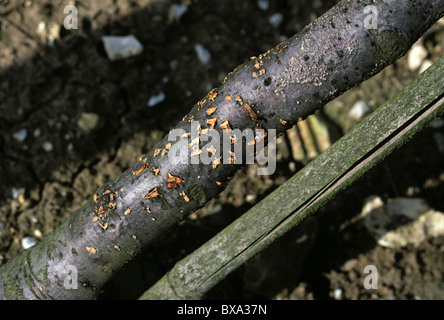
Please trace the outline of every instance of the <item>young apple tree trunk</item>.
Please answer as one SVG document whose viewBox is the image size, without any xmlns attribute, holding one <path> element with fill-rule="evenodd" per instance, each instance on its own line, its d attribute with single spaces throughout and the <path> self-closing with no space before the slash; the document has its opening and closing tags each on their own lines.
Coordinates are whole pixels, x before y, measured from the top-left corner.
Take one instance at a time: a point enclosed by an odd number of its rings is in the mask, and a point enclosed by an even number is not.
<svg viewBox="0 0 444 320">
<path fill-rule="evenodd" d="M 306 27 L 298 34 L 235 69 L 221 85 L 196 104 L 171 133 L 161 141 L 137 163 L 119 177 L 98 189 L 83 206 L 41 243 L 21 253 L 0 268 L 0 298 L 13 299 L 95 299 L 106 283 L 143 249 L 169 230 L 176 223 L 220 193 L 240 166 L 263 148 L 267 141 L 287 129 L 348 89 L 372 76 L 405 54 L 411 46 L 444 12 L 444 0 L 422 0 L 410 1 L 388 0 L 344 0 Z M 241 146 L 241 152 L 235 152 L 237 146 Z"/>
</svg>

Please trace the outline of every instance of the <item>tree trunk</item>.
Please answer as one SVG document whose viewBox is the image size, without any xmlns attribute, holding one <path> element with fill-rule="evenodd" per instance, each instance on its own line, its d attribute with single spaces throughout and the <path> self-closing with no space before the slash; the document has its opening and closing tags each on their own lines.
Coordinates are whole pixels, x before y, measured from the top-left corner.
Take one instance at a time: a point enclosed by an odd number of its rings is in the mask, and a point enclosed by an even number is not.
<svg viewBox="0 0 444 320">
<path fill-rule="evenodd" d="M 188 214 L 198 209 L 221 192 L 247 156 L 251 156 L 252 149 L 242 144 L 242 154 L 229 152 L 230 145 L 224 149 L 223 140 L 204 141 L 206 137 L 216 132 L 221 136 L 228 131 L 237 132 L 250 130 L 255 134 L 256 152 L 266 138 L 260 136 L 260 129 L 279 134 L 353 86 L 369 78 L 406 53 L 411 46 L 444 12 L 444 0 L 397 1 L 393 0 L 361 1 L 344 0 L 309 25 L 300 33 L 265 53 L 236 68 L 219 88 L 213 90 L 193 107 L 191 111 L 176 127 L 175 133 L 187 133 L 179 140 L 166 137 L 136 164 L 116 179 L 99 188 L 86 203 L 52 234 L 36 246 L 22 252 L 3 266 L 0 276 L 0 298 L 13 299 L 92 299 L 97 297 L 108 280 L 136 255 Z M 214 155 L 209 164 L 197 159 L 209 153 Z M 77 270 L 78 287 L 68 281 L 74 274 L 72 270 Z M 191 128 L 192 121 L 198 121 L 199 127 Z M 187 153 L 178 152 L 185 145 Z M 173 162 L 173 158 L 182 162 Z M 227 157 L 219 158 L 226 153 Z"/>
</svg>

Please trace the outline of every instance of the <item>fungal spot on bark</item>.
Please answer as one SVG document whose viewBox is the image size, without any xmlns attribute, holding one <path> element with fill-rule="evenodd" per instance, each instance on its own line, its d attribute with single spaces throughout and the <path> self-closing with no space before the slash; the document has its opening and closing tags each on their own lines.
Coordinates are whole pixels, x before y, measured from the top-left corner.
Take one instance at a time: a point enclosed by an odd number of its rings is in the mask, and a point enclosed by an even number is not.
<svg viewBox="0 0 444 320">
<path fill-rule="evenodd" d="M 179 184 L 183 182 L 184 180 L 179 177 L 175 176 L 173 176 L 169 171 L 168 173 L 168 177 L 167 182 L 170 183 L 174 183 Z"/>
<path fill-rule="evenodd" d="M 105 231 L 107 229 L 109 225 L 107 224 L 109 223 L 99 223 L 99 224 Z"/>
<path fill-rule="evenodd" d="M 212 101 L 214 101 L 216 98 L 218 94 L 216 91 L 217 90 L 216 88 L 211 91 L 210 92 L 208 96 L 209 96 L 209 100 Z"/>
<path fill-rule="evenodd" d="M 146 162 L 137 170 L 138 171 L 132 174 L 138 175 L 143 172 L 143 170 L 147 169 L 150 165 L 150 163 Z M 111 199 L 110 199 L 111 201 L 113 200 Z"/>
<path fill-rule="evenodd" d="M 161 149 L 156 149 L 154 152 L 153 157 L 155 157 L 159 154 L 161 154 L 159 153 L 163 150 Z"/>
<path fill-rule="evenodd" d="M 207 115 L 209 116 L 214 113 L 217 109 L 217 107 L 210 107 L 212 108 L 208 108 L 206 111 Z"/>
<path fill-rule="evenodd" d="M 214 129 L 215 126 L 217 121 L 217 118 L 213 118 L 211 119 L 207 119 L 207 124 L 210 125 L 210 129 Z"/>
<path fill-rule="evenodd" d="M 256 114 L 252 108 L 248 103 L 245 103 L 244 106 L 244 110 L 251 120 L 255 122 L 257 121 L 257 116 Z"/>
<path fill-rule="evenodd" d="M 78 254 L 77 250 L 73 247 L 71 250 L 73 256 L 77 256 Z"/>
<path fill-rule="evenodd" d="M 190 200 L 188 196 L 187 196 L 185 192 L 182 192 L 178 194 L 183 197 L 186 202 L 189 202 Z"/>
<path fill-rule="evenodd" d="M 163 195 L 161 195 L 158 191 L 156 186 L 155 188 L 148 193 L 145 197 L 145 199 L 149 199 L 159 197 L 163 197 Z"/>
<path fill-rule="evenodd" d="M 270 85 L 272 81 L 271 77 L 267 77 L 264 81 L 264 86 L 269 86 Z"/>
<path fill-rule="evenodd" d="M 212 168 L 214 169 L 218 168 L 217 167 L 221 162 L 221 157 L 214 159 L 213 163 L 212 164 Z"/>
<path fill-rule="evenodd" d="M 219 126 L 223 129 L 230 132 L 231 131 L 231 127 L 228 120 L 226 120 Z"/>
<path fill-rule="evenodd" d="M 151 169 L 151 172 L 155 172 L 153 173 L 157 176 L 160 171 L 160 169 L 158 169 L 153 166 Z"/>
<path fill-rule="evenodd" d="M 191 153 L 191 157 L 199 155 L 203 153 L 204 152 L 200 149 L 196 147 L 195 147 Z"/>
<path fill-rule="evenodd" d="M 306 54 L 303 58 L 304 61 L 308 61 L 309 60 L 309 56 L 307 55 Z"/>
<path fill-rule="evenodd" d="M 86 250 L 91 253 L 95 254 L 97 251 L 98 250 L 92 247 L 86 247 Z"/>
</svg>

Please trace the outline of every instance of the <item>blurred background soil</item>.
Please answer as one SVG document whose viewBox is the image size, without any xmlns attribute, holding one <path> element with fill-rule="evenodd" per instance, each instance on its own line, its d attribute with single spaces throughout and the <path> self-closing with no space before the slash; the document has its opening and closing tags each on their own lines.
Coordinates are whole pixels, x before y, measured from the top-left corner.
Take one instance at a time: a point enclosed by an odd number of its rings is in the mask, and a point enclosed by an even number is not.
<svg viewBox="0 0 444 320">
<path fill-rule="evenodd" d="M 338 1 L 326 0 L 307 1 L 165 0 L 38 1 L 27 0 L 0 0 L 0 265 L 5 263 L 30 243 L 42 240 L 81 205 L 99 186 L 116 177 L 134 163 L 170 130 L 211 89 L 217 87 L 228 73 L 251 56 L 261 54 L 296 33 Z M 371 171 L 264 252 L 233 273 L 210 292 L 207 298 L 228 299 L 444 299 L 444 235 L 399 248 L 381 247 L 363 225 L 360 214 L 367 197 L 377 195 L 384 201 L 398 197 L 421 198 L 436 211 L 444 212 L 444 122 L 438 119 Z M 299 145 L 292 130 L 278 141 L 277 171 L 271 176 L 257 176 L 255 165 L 247 166 L 239 172 L 221 195 L 193 214 L 140 256 L 106 290 L 102 297 L 135 299 L 179 260 L 194 250 L 284 182 L 315 156 Z M 436 23 L 421 39 L 416 61 L 407 56 L 324 107 L 317 116 L 328 129 L 328 139 L 331 144 L 416 77 L 421 70 L 444 55 L 444 23 Z M 103 46 L 102 35 L 133 35 L 145 46 L 142 54 L 118 61 L 109 61 Z M 64 7 L 71 4 L 78 8 L 78 29 L 64 29 Z M 378 271 L 378 289 L 367 289 L 363 286 L 365 265 L 375 265 Z M 202 57 L 197 54 L 196 45 L 201 45 L 209 55 Z M 160 97 L 158 103 L 148 106 L 151 97 Z"/>
</svg>

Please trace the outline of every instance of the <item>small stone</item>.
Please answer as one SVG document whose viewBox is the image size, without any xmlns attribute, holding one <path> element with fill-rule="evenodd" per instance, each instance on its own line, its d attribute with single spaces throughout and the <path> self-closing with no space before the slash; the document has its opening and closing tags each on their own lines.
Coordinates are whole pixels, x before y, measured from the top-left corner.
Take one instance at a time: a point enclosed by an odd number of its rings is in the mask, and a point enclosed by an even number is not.
<svg viewBox="0 0 444 320">
<path fill-rule="evenodd" d="M 360 100 L 361 101 L 357 101 L 350 110 L 349 112 L 349 116 L 355 120 L 358 121 L 362 120 L 371 110 L 368 104 L 364 101 Z"/>
<path fill-rule="evenodd" d="M 269 1 L 267 0 L 258 0 L 257 3 L 258 7 L 263 11 L 267 11 L 269 8 Z"/>
<path fill-rule="evenodd" d="M 276 29 L 282 23 L 283 19 L 283 15 L 280 13 L 275 13 L 269 17 L 269 21 Z"/>
<path fill-rule="evenodd" d="M 430 208 L 424 200 L 419 198 L 396 198 L 384 203 L 380 197 L 372 196 L 366 201 L 361 214 L 364 219 L 364 225 L 380 246 L 392 248 L 401 248 L 411 244 L 418 244 L 427 239 L 444 235 L 444 213 L 436 211 Z"/>
<path fill-rule="evenodd" d="M 181 16 L 187 12 L 188 8 L 188 6 L 184 4 L 173 4 L 170 6 L 169 13 L 169 21 L 175 21 L 179 20 Z"/>
<path fill-rule="evenodd" d="M 342 269 L 345 271 L 350 271 L 358 264 L 358 260 L 356 259 L 351 259 L 347 261 L 343 264 Z"/>
<path fill-rule="evenodd" d="M 82 113 L 79 117 L 77 121 L 77 125 L 82 131 L 86 133 L 90 133 L 97 129 L 99 125 L 100 119 L 99 115 L 95 113 Z"/>
<path fill-rule="evenodd" d="M 166 97 L 164 93 L 161 90 L 157 95 L 150 97 L 150 98 L 147 104 L 150 107 L 152 107 L 164 101 Z"/>
<path fill-rule="evenodd" d="M 25 140 L 28 134 L 28 133 L 27 129 L 22 129 L 14 133 L 13 134 L 13 138 L 17 141 L 21 143 L 22 142 Z"/>
<path fill-rule="evenodd" d="M 35 245 L 40 241 L 34 237 L 28 236 L 27 236 L 21 239 L 21 246 L 24 248 L 22 249 L 27 249 Z"/>
<path fill-rule="evenodd" d="M 43 141 L 42 147 L 44 151 L 48 152 L 52 152 L 54 148 L 53 144 L 51 142 L 47 141 L 45 141 L 44 143 Z"/>
<path fill-rule="evenodd" d="M 18 199 L 20 195 L 24 195 L 26 190 L 25 188 L 13 188 L 12 191 L 12 195 L 13 199 Z"/>
<path fill-rule="evenodd" d="M 247 201 L 245 202 L 251 203 L 255 203 L 256 199 L 256 195 L 250 194 L 248 194 L 245 199 Z"/>
<path fill-rule="evenodd" d="M 112 61 L 120 60 L 131 57 L 139 54 L 143 52 L 143 46 L 134 35 L 128 35 L 126 36 L 103 36 L 102 39 L 103 44 L 108 57 Z"/>
<path fill-rule="evenodd" d="M 33 133 L 33 136 L 36 138 L 40 136 L 42 132 L 40 128 L 36 128 Z"/>
<path fill-rule="evenodd" d="M 416 44 L 409 50 L 408 57 L 408 65 L 409 69 L 413 71 L 418 69 L 421 66 L 428 54 L 427 50 L 426 50 L 422 44 Z"/>
<path fill-rule="evenodd" d="M 199 60 L 202 64 L 208 64 L 211 60 L 211 53 L 204 47 L 200 44 L 196 44 L 194 47 L 196 53 Z"/>
<path fill-rule="evenodd" d="M 418 72 L 420 74 L 426 70 L 433 64 L 430 60 L 426 59 L 422 64 Z"/>
<path fill-rule="evenodd" d="M 342 299 L 342 293 L 343 293 L 342 289 L 338 288 L 334 290 L 333 296 L 335 300 L 339 300 Z"/>
<path fill-rule="evenodd" d="M 39 34 L 39 35 L 44 37 L 46 34 L 46 23 L 43 21 L 42 21 L 38 23 L 36 30 L 37 34 Z"/>
<path fill-rule="evenodd" d="M 174 70 L 172 71 L 176 70 L 179 65 L 179 62 L 176 60 L 172 60 L 172 62 L 171 60 L 169 64 L 171 69 L 172 70 Z"/>
</svg>

